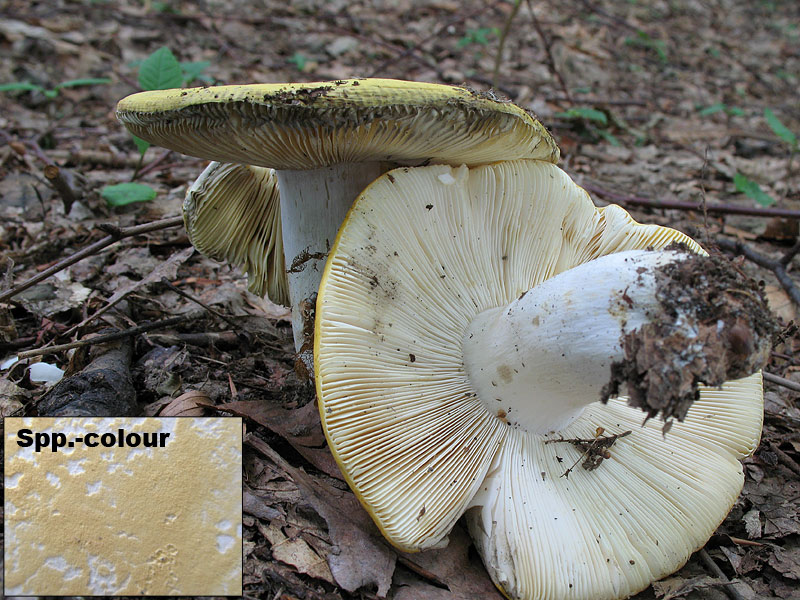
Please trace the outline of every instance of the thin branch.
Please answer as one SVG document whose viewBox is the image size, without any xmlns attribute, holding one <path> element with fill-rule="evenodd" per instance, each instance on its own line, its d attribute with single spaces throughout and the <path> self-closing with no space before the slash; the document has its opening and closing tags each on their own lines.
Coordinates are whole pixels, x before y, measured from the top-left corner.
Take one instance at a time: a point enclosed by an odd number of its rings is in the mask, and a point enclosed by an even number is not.
<svg viewBox="0 0 800 600">
<path fill-rule="evenodd" d="M 564 96 L 555 95 L 545 96 L 545 101 L 557 103 L 569 102 L 576 105 L 593 105 L 616 106 L 635 106 L 646 107 L 650 105 L 646 101 L 633 99 L 627 100 L 615 99 L 611 99 L 583 96 L 572 98 Z"/>
<path fill-rule="evenodd" d="M 179 216 L 164 219 L 146 224 L 124 228 L 120 228 L 113 225 L 102 225 L 97 227 L 110 234 L 109 235 L 64 259 L 33 277 L 7 291 L 0 294 L 0 302 L 5 302 L 14 296 L 31 287 L 88 256 L 95 254 L 109 246 L 124 238 L 143 234 L 162 229 L 183 225 L 183 218 Z"/>
<path fill-rule="evenodd" d="M 560 72 L 557 67 L 556 63 L 550 48 L 551 42 L 547 37 L 535 13 L 531 0 L 527 0 L 527 5 L 535 28 L 541 40 L 546 57 L 547 64 L 550 71 L 558 81 L 562 91 L 570 103 L 572 103 L 572 96 Z"/>
<path fill-rule="evenodd" d="M 511 29 L 514 20 L 522 4 L 522 0 L 514 0 L 513 7 L 509 15 L 504 24 L 503 29 L 500 35 L 497 52 L 495 58 L 492 74 L 492 87 L 497 88 L 498 82 L 498 78 L 506 41 Z"/>
<path fill-rule="evenodd" d="M 800 385 L 796 382 L 790 380 L 773 374 L 768 372 L 762 372 L 763 379 L 769 382 L 786 388 L 796 392 L 800 392 Z"/>
<path fill-rule="evenodd" d="M 54 164 L 47 164 L 44 168 L 43 172 L 45 177 L 51 184 L 62 200 L 65 214 L 69 213 L 72 206 L 78 198 L 80 194 L 74 190 L 69 181 L 65 171 Z"/>
<path fill-rule="evenodd" d="M 581 181 L 580 185 L 588 192 L 604 197 L 623 206 L 639 206 L 657 209 L 666 209 L 703 211 L 702 203 L 679 201 L 660 200 L 632 195 L 626 195 L 613 192 L 587 181 Z M 800 210 L 760 207 L 752 207 L 728 204 L 707 204 L 706 208 L 709 213 L 726 214 L 735 214 L 755 216 L 788 218 L 800 220 Z"/>
<path fill-rule="evenodd" d="M 797 254 L 800 250 L 800 239 L 778 260 L 784 265 L 788 265 Z"/>
<path fill-rule="evenodd" d="M 796 474 L 800 476 L 800 466 L 785 452 L 778 447 L 778 445 L 772 442 L 769 442 L 769 449 L 775 453 L 780 462 Z"/>
<path fill-rule="evenodd" d="M 23 352 L 18 354 L 18 359 L 22 360 L 36 356 L 48 355 L 67 350 L 111 341 L 137 335 L 148 331 L 172 326 L 186 321 L 195 318 L 196 314 L 188 314 L 175 317 L 173 317 L 145 324 L 124 330 L 104 335 L 100 335 L 70 343 L 41 348 Z"/>
<path fill-rule="evenodd" d="M 203 302 L 197 298 L 174 285 L 165 277 L 161 277 L 161 283 L 179 295 L 197 304 L 224 321 L 230 325 L 236 330 L 241 329 L 241 326 L 231 319 Z"/>
<path fill-rule="evenodd" d="M 157 169 L 173 152 L 172 150 L 165 150 L 156 158 L 152 161 L 146 165 L 138 169 L 134 175 L 133 180 L 137 179 L 148 173 Z M 140 156 L 141 157 L 145 156 L 142 153 Z"/>
<path fill-rule="evenodd" d="M 718 565 L 714 561 L 704 548 L 697 553 L 705 564 L 719 580 L 726 584 L 722 588 L 725 593 L 733 600 L 745 600 L 744 596 L 739 591 L 727 577 Z"/>
<path fill-rule="evenodd" d="M 718 238 L 714 241 L 718 247 L 726 252 L 743 255 L 747 259 L 756 264 L 773 272 L 780 283 L 791 299 L 795 304 L 800 306 L 800 291 L 792 279 L 787 272 L 784 264 L 779 260 L 773 259 L 760 254 L 739 240 L 730 240 L 722 238 Z"/>
<path fill-rule="evenodd" d="M 421 577 L 427 580 L 437 587 L 447 590 L 449 589 L 446 582 L 441 579 L 434 573 L 416 563 L 406 556 L 398 552 L 397 557 L 397 561 Z"/>
</svg>

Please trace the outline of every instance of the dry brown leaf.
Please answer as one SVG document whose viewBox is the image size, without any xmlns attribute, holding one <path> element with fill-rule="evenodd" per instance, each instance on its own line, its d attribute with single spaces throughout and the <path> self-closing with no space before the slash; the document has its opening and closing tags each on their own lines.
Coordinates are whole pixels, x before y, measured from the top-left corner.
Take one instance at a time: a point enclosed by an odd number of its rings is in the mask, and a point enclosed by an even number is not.
<svg viewBox="0 0 800 600">
<path fill-rule="evenodd" d="M 397 579 L 403 586 L 395 596 L 395 600 L 471 600 L 479 598 L 483 600 L 502 600 L 503 596 L 493 584 L 484 566 L 474 555 L 470 556 L 469 550 L 472 541 L 459 523 L 450 534 L 448 547 L 442 549 L 425 551 L 417 554 L 404 554 L 408 559 L 433 574 L 448 586 L 449 591 L 398 573 Z"/>
<path fill-rule="evenodd" d="M 741 240 L 756 240 L 758 237 L 758 235 L 752 232 L 741 229 L 725 223 L 722 228 L 722 233 L 726 235 L 730 235 L 735 237 Z"/>
<path fill-rule="evenodd" d="M 258 438 L 249 435 L 248 443 L 256 448 L 286 472 L 302 493 L 303 500 L 311 506 L 327 523 L 330 539 L 333 546 L 329 559 L 330 570 L 338 585 L 351 593 L 365 586 L 376 586 L 378 596 L 383 597 L 388 593 L 395 567 L 396 553 L 384 540 L 369 516 L 351 492 L 336 489 L 290 465 L 268 445 Z"/>
<path fill-rule="evenodd" d="M 793 242 L 798 237 L 798 221 L 794 219 L 783 218 L 779 217 L 773 217 L 767 221 L 764 233 L 760 237 L 767 240 L 772 240 L 780 242 Z"/>
<path fill-rule="evenodd" d="M 769 565 L 785 577 L 796 581 L 800 581 L 800 546 L 795 545 L 793 546 L 782 547 L 776 546 L 773 550 L 773 554 L 769 560 Z"/>
<path fill-rule="evenodd" d="M 764 290 L 770 310 L 787 323 L 797 318 L 797 310 L 795 305 L 782 287 L 774 285 L 766 285 Z"/>
<path fill-rule="evenodd" d="M 742 518 L 747 534 L 749 539 L 757 539 L 761 537 L 761 532 L 762 528 L 760 518 L 760 514 L 758 510 L 754 508 L 747 512 Z"/>
<path fill-rule="evenodd" d="M 214 405 L 209 396 L 205 392 L 193 390 L 190 390 L 176 398 L 163 407 L 157 416 L 168 417 L 174 417 L 178 416 L 185 417 L 205 416 L 209 415 Z"/>
<path fill-rule="evenodd" d="M 653 589 L 657 598 L 664 600 L 669 600 L 683 597 L 694 591 L 705 588 L 718 586 L 724 583 L 721 580 L 705 575 L 688 578 L 673 577 L 656 582 L 652 584 Z"/>
<path fill-rule="evenodd" d="M 300 572 L 332 584 L 336 583 L 325 558 L 320 556 L 300 537 L 288 537 L 277 520 L 270 522 L 268 526 L 262 524 L 259 520 L 258 525 L 259 530 L 270 543 L 273 557 L 278 560 L 293 567 Z"/>
</svg>

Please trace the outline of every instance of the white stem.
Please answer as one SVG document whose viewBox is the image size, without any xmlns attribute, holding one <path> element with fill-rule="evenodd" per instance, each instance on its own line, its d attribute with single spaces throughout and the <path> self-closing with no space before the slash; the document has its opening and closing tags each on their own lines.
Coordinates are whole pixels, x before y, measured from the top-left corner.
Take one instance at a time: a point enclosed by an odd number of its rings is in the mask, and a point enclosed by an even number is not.
<svg viewBox="0 0 800 600">
<path fill-rule="evenodd" d="M 333 244 L 340 226 L 353 202 L 363 189 L 385 170 L 379 162 L 343 164 L 307 171 L 283 170 L 277 172 L 280 192 L 284 255 L 288 274 L 289 292 L 292 310 L 292 322 L 296 350 L 302 350 L 306 341 L 303 334 L 304 325 L 302 303 L 311 301 L 318 290 L 327 254 Z M 310 366 L 310 348 L 305 348 L 308 356 L 303 359 Z"/>
<path fill-rule="evenodd" d="M 535 287 L 507 306 L 491 309 L 478 314 L 467 329 L 463 342 L 466 371 L 474 388 L 487 408 L 513 426 L 521 427 L 530 432 L 543 434 L 558 430 L 579 416 L 585 406 L 600 399 L 602 388 L 609 380 L 611 363 L 624 359 L 621 337 L 657 317 L 661 309 L 656 297 L 655 268 L 686 257 L 678 252 L 628 251 L 602 257 L 559 274 Z M 692 337 L 691 325 L 687 325 L 687 336 Z"/>
</svg>

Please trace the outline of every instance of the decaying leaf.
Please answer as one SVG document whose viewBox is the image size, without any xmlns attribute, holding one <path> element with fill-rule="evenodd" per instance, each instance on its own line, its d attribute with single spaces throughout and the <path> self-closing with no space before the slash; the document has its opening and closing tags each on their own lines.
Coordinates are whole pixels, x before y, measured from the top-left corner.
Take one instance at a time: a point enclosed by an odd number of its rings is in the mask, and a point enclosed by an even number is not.
<svg viewBox="0 0 800 600">
<path fill-rule="evenodd" d="M 767 285 L 764 289 L 769 308 L 786 323 L 797 319 L 797 311 L 796 307 L 782 287 L 775 285 Z"/>
<path fill-rule="evenodd" d="M 503 596 L 494 585 L 484 567 L 475 554 L 470 556 L 469 550 L 471 543 L 469 536 L 460 524 L 450 533 L 448 546 L 442 549 L 425 551 L 417 554 L 404 554 L 407 559 L 434 575 L 450 589 L 445 589 L 431 585 L 436 582 L 425 581 L 425 577 L 413 576 L 398 570 L 395 580 L 401 587 L 395 596 L 395 600 L 471 600 L 480 598 L 482 600 L 502 600 Z"/>
<path fill-rule="evenodd" d="M 276 463 L 297 486 L 302 494 L 303 501 L 316 511 L 326 522 L 332 547 L 329 557 L 330 570 L 337 584 L 346 590 L 352 592 L 366 586 L 376 586 L 378 596 L 383 597 L 388 593 L 395 567 L 396 553 L 384 540 L 368 515 L 351 492 L 335 489 L 320 479 L 314 478 L 303 471 L 290 465 L 264 442 L 250 435 L 247 442 Z"/>
<path fill-rule="evenodd" d="M 259 522 L 259 530 L 270 543 L 273 557 L 278 560 L 294 567 L 300 572 L 332 584 L 336 583 L 325 558 L 320 556 L 305 540 L 298 536 L 288 537 L 278 521 L 273 521 L 268 525 L 264 525 Z"/>
<path fill-rule="evenodd" d="M 757 539 L 761 537 L 761 529 L 760 512 L 756 509 L 751 509 L 742 518 L 747 534 L 750 539 Z"/>
<path fill-rule="evenodd" d="M 721 580 L 705 575 L 690 578 L 672 577 L 651 584 L 657 598 L 664 600 L 670 600 L 674 598 L 682 598 L 694 591 L 706 588 L 718 586 L 724 583 Z"/>
<path fill-rule="evenodd" d="M 800 581 L 800 546 L 794 543 L 793 545 L 784 547 L 775 547 L 772 556 L 767 563 L 786 578 L 796 581 Z"/>
<path fill-rule="evenodd" d="M 206 392 L 191 390 L 182 394 L 178 397 L 172 400 L 157 413 L 157 416 L 168 417 L 172 417 L 205 416 L 211 413 L 211 408 L 215 405 Z"/>
</svg>

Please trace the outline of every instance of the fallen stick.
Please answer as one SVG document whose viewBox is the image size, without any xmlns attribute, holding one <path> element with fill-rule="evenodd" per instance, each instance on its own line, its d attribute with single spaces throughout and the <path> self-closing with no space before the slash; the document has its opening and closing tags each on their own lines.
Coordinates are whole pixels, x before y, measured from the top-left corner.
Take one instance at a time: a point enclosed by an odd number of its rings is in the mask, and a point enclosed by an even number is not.
<svg viewBox="0 0 800 600">
<path fill-rule="evenodd" d="M 797 392 L 800 392 L 800 384 L 782 377 L 773 374 L 768 372 L 761 372 L 764 380 Z"/>
<path fill-rule="evenodd" d="M 788 274 L 786 270 L 786 265 L 780 260 L 770 258 L 759 253 L 739 240 L 734 241 L 722 238 L 717 238 L 714 243 L 722 250 L 729 253 L 739 254 L 757 265 L 772 271 L 784 289 L 795 304 L 800 305 L 800 292 L 792 279 Z"/>
<path fill-rule="evenodd" d="M 36 356 L 41 356 L 81 347 L 112 341 L 135 335 L 156 329 L 168 327 L 193 319 L 197 316 L 193 313 L 169 318 L 141 325 L 124 330 L 108 334 L 101 335 L 69 343 L 36 349 L 18 353 L 18 359 L 22 360 Z"/>
<path fill-rule="evenodd" d="M 703 211 L 702 201 L 697 203 L 681 201 L 660 200 L 637 196 L 616 193 L 586 181 L 582 181 L 579 185 L 587 191 L 611 200 L 623 206 L 633 206 L 660 209 L 690 210 Z M 726 204 L 706 204 L 706 211 L 710 213 L 747 215 L 754 216 L 792 218 L 800 220 L 800 211 L 788 209 L 761 207 L 754 207 Z"/>
</svg>

